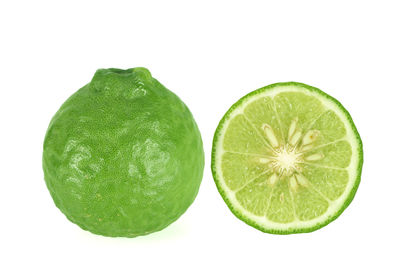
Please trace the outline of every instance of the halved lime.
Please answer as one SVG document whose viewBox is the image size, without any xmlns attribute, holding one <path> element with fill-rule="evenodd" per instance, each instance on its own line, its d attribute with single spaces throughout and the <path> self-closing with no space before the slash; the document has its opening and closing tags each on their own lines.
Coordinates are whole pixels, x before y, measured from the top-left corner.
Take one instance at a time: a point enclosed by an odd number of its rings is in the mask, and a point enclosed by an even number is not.
<svg viewBox="0 0 400 267">
<path fill-rule="evenodd" d="M 212 169 L 215 182 L 223 198 L 233 213 L 240 219 L 261 231 L 278 234 L 288 234 L 314 231 L 326 225 L 338 217 L 351 202 L 359 185 L 363 159 L 362 142 L 350 115 L 338 101 L 316 88 L 301 83 L 290 82 L 273 84 L 257 90 L 243 97 L 231 107 L 221 120 L 214 136 L 212 156 Z"/>
</svg>

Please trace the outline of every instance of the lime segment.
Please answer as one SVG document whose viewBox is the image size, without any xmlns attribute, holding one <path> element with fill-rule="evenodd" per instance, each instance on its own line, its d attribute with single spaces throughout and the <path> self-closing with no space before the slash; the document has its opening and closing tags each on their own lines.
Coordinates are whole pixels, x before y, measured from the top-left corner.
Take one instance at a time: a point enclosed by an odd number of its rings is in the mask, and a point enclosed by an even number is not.
<svg viewBox="0 0 400 267">
<path fill-rule="evenodd" d="M 255 129 L 257 129 L 261 136 L 268 142 L 268 138 L 265 135 L 265 131 L 262 129 L 267 120 L 269 122 L 269 126 L 275 129 L 279 132 L 281 132 L 281 125 L 279 120 L 277 116 L 276 117 L 275 105 L 271 97 L 263 97 L 253 102 L 246 106 L 243 113 L 254 126 Z M 282 141 L 282 136 L 276 136 L 277 141 Z M 269 141 L 269 146 L 273 145 Z"/>
<path fill-rule="evenodd" d="M 241 205 L 253 213 L 259 216 L 264 216 L 269 205 L 269 199 L 264 197 L 265 193 L 270 194 L 272 193 L 272 187 L 266 182 L 267 174 L 264 174 L 252 181 L 242 188 L 236 193 L 236 197 Z"/>
<path fill-rule="evenodd" d="M 268 151 L 262 146 L 259 145 L 263 143 L 262 137 L 260 137 L 258 132 L 254 128 L 252 124 L 248 121 L 244 115 L 239 115 L 234 118 L 229 126 L 229 130 L 224 141 L 224 150 L 234 152 L 251 153 L 265 154 Z"/>
<path fill-rule="evenodd" d="M 298 189 L 294 194 L 293 192 L 295 206 L 296 214 L 299 220 L 303 221 L 307 221 L 315 218 L 324 214 L 327 210 L 329 206 L 329 202 L 323 197 L 323 195 L 314 190 L 309 186 L 307 187 L 302 187 Z"/>
<path fill-rule="evenodd" d="M 224 177 L 226 177 L 226 182 L 229 188 L 234 191 L 266 172 L 266 170 L 260 160 L 263 156 L 243 154 L 237 153 L 227 152 L 223 154 L 222 162 Z M 241 167 L 244 162 L 247 168 Z"/>
<path fill-rule="evenodd" d="M 285 181 L 279 180 L 273 186 L 273 190 L 271 198 L 269 207 L 267 211 L 267 218 L 272 221 L 282 223 L 286 223 L 291 222 L 295 220 L 295 214 L 292 197 L 290 193 L 289 186 Z"/>
<path fill-rule="evenodd" d="M 317 167 L 308 165 L 304 165 L 303 174 L 307 179 L 315 188 L 332 201 L 335 200 L 341 196 L 345 190 L 349 179 L 349 175 L 347 170 L 342 169 L 336 169 L 321 167 Z"/>
<path fill-rule="evenodd" d="M 321 147 L 308 152 L 304 153 L 304 157 L 307 163 L 313 163 L 318 164 L 322 166 L 331 167 L 344 168 L 348 167 L 351 161 L 352 152 L 352 148 L 349 142 L 344 140 L 336 142 Z M 314 155 L 321 155 L 321 158 L 317 160 L 313 160 L 316 156 Z"/>
</svg>

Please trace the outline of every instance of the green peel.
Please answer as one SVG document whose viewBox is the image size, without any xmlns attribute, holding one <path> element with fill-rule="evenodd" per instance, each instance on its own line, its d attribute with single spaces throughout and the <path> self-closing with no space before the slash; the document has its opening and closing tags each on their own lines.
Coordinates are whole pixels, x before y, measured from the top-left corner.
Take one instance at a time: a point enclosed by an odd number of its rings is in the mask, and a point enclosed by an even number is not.
<svg viewBox="0 0 400 267">
<path fill-rule="evenodd" d="M 193 117 L 186 105 L 174 94 L 153 78 L 148 70 L 143 68 L 125 69 L 102 69 L 97 71 L 91 82 L 72 95 L 60 108 L 51 121 L 45 137 L 43 152 L 43 167 L 46 184 L 56 205 L 70 221 L 93 233 L 108 236 L 134 237 L 151 233 L 163 229 L 180 217 L 195 199 L 202 179 L 204 163 L 204 156 L 201 136 Z"/>
</svg>

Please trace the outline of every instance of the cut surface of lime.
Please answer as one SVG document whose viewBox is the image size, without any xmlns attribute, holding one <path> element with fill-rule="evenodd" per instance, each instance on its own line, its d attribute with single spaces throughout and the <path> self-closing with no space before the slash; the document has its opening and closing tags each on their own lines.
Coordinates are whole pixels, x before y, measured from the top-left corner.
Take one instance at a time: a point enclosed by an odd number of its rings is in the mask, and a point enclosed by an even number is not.
<svg viewBox="0 0 400 267">
<path fill-rule="evenodd" d="M 264 232 L 283 234 L 310 232 L 323 227 L 338 217 L 351 202 L 359 185 L 363 159 L 362 142 L 350 115 L 338 101 L 316 88 L 301 83 L 289 82 L 273 84 L 252 92 L 242 98 L 231 107 L 219 124 L 214 137 L 212 155 L 212 169 L 215 182 L 224 200 L 235 215 L 248 224 Z"/>
</svg>

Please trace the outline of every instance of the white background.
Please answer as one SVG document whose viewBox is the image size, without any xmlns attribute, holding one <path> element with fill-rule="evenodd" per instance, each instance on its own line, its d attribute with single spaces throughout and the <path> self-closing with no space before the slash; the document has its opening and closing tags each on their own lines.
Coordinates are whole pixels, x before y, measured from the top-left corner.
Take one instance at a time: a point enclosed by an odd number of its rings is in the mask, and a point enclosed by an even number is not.
<svg viewBox="0 0 400 267">
<path fill-rule="evenodd" d="M 400 174 L 399 169 L 400 133 L 399 121 L 400 30 L 399 1 L 339 1 L 233 1 L 132 1 L 40 1 L 14 1 L 0 2 L 0 143 L 1 266 L 277 266 L 360 266 L 364 265 L 399 266 Z M 45 185 L 41 165 L 42 142 L 51 117 L 68 97 L 90 80 L 97 68 L 127 68 L 146 66 L 158 80 L 175 93 L 190 107 L 202 133 L 206 158 L 203 181 L 197 199 L 181 218 L 163 231 L 134 239 L 100 237 L 86 232 L 68 221 L 54 205 Z M 351 114 L 364 142 L 365 158 L 361 184 L 353 202 L 338 219 L 322 229 L 312 233 L 284 236 L 265 234 L 245 224 L 233 216 L 218 193 L 210 172 L 210 153 L 213 134 L 218 122 L 230 106 L 242 96 L 253 90 L 271 83 L 296 80 L 318 87 L 341 101 Z"/>
</svg>

